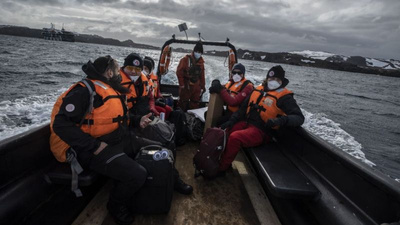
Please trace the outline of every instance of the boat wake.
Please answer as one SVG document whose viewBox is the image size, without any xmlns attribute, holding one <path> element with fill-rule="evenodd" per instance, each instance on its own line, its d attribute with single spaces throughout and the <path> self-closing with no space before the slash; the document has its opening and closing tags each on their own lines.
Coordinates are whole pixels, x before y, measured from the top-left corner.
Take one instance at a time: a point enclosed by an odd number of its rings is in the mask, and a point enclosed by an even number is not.
<svg viewBox="0 0 400 225">
<path fill-rule="evenodd" d="M 47 123 L 49 122 L 50 118 L 51 111 L 56 100 L 59 95 L 67 89 L 64 89 L 59 92 L 43 96 L 28 96 L 30 97 L 16 99 L 12 101 L 7 100 L 0 102 L 0 141 L 2 140 L 18 134 Z"/>
<path fill-rule="evenodd" d="M 302 110 L 305 117 L 305 121 L 302 127 L 314 134 L 318 136 L 328 142 L 334 145 L 340 149 L 365 163 L 370 166 L 375 166 L 377 165 L 366 158 L 364 153 L 362 150 L 362 145 L 354 139 L 354 137 L 347 133 L 347 132 L 340 128 L 340 124 L 336 123 L 332 120 L 328 119 L 326 115 L 322 113 L 313 114 L 304 110 Z"/>
</svg>

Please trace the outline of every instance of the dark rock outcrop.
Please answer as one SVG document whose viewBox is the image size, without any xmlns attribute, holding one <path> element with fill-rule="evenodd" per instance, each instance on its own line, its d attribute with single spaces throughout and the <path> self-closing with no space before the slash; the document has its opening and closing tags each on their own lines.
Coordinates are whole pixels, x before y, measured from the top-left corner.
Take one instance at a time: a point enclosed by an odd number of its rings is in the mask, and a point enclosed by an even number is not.
<svg viewBox="0 0 400 225">
<path fill-rule="evenodd" d="M 353 64 L 355 65 L 364 67 L 367 66 L 366 59 L 364 57 L 360 56 L 353 56 L 349 57 L 346 61 L 348 63 Z"/>
<path fill-rule="evenodd" d="M 127 40 L 122 42 L 116 39 L 108 38 L 104 38 L 98 35 L 77 34 L 75 37 L 75 41 L 77 42 L 90 43 L 107 45 L 111 45 L 129 47 L 139 48 L 152 49 L 161 49 L 158 47 L 154 47 L 154 46 L 136 43 L 131 40 Z M 42 38 L 42 34 L 43 30 L 39 29 L 32 29 L 27 27 L 7 26 L 0 26 L 0 34 L 18 36 L 38 38 Z"/>
</svg>

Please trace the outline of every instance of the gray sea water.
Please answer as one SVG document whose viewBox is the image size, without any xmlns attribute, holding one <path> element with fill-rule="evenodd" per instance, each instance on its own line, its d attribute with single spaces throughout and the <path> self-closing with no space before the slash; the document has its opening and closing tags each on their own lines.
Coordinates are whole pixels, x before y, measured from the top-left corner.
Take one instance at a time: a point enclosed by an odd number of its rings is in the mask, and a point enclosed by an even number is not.
<svg viewBox="0 0 400 225">
<path fill-rule="evenodd" d="M 400 79 L 375 75 L 353 73 L 305 67 L 301 67 L 282 64 L 290 81 L 288 88 L 295 92 L 295 97 L 306 117 L 306 121 L 303 127 L 371 166 L 375 167 L 395 179 L 400 178 Z M 7 138 L 42 124 L 48 123 L 52 107 L 57 97 L 71 85 L 84 77 L 81 66 L 89 60 L 109 54 L 122 64 L 124 57 L 133 52 L 152 57 L 158 62 L 160 51 L 90 44 L 49 41 L 38 39 L 0 35 L 0 140 Z M 223 82 L 227 81 L 227 66 L 224 57 L 204 56 L 206 71 L 206 79 L 207 89 L 213 79 L 218 78 Z M 275 64 L 257 61 L 238 60 L 246 66 L 246 76 L 256 84 L 260 84 L 268 71 Z M 162 78 L 162 82 L 173 84 L 177 82 L 175 69 L 183 53 L 173 53 L 173 58 L 169 73 Z M 208 94 L 204 94 L 203 99 L 208 100 Z"/>
</svg>

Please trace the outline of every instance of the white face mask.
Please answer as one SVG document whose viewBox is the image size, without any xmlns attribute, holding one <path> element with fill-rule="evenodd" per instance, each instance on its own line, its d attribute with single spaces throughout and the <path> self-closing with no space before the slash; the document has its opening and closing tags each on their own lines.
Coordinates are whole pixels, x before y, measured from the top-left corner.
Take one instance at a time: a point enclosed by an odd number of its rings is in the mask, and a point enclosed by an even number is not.
<svg viewBox="0 0 400 225">
<path fill-rule="evenodd" d="M 236 74 L 235 75 L 234 74 L 232 78 L 235 83 L 240 81 L 242 78 L 240 75 Z"/>
<path fill-rule="evenodd" d="M 267 86 L 268 84 L 268 89 L 270 90 L 274 90 L 280 87 L 281 85 L 278 81 L 274 80 L 270 80 L 272 81 L 268 81 Z"/>
<path fill-rule="evenodd" d="M 139 76 L 130 76 L 130 79 L 135 82 L 138 80 Z"/>
<path fill-rule="evenodd" d="M 198 59 L 201 57 L 201 53 L 195 52 L 194 51 L 194 56 L 197 60 Z"/>
<path fill-rule="evenodd" d="M 150 73 L 145 70 L 143 70 L 142 73 L 147 76 L 150 75 L 148 74 Z"/>
</svg>

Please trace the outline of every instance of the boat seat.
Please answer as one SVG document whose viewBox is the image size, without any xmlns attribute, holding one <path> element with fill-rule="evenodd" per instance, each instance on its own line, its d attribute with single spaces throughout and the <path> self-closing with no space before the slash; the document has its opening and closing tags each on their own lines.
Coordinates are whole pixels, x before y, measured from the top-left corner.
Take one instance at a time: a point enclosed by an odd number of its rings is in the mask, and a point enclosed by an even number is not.
<svg viewBox="0 0 400 225">
<path fill-rule="evenodd" d="M 58 162 L 54 164 L 54 165 L 46 174 L 46 176 L 49 180 L 52 183 L 56 184 L 60 184 L 71 185 L 72 174 L 70 166 L 68 163 L 60 163 Z M 78 177 L 78 185 L 81 186 L 89 186 L 93 184 L 99 177 L 100 175 L 97 173 L 93 171 L 89 170 L 84 170 Z"/>
<path fill-rule="evenodd" d="M 247 148 L 245 151 L 253 162 L 253 165 L 258 174 L 261 181 L 262 185 L 267 187 L 274 196 L 287 199 L 308 199 L 310 200 L 315 199 L 319 196 L 320 192 L 311 182 L 284 154 L 279 148 L 276 142 L 271 142 L 264 145 L 252 148 Z"/>
</svg>

